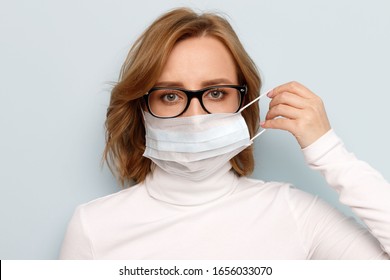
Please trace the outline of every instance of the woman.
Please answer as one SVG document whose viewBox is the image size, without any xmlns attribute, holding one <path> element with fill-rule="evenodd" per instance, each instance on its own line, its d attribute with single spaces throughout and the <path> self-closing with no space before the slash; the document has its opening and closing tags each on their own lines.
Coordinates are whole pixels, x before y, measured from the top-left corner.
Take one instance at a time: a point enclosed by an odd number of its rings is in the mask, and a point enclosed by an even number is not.
<svg viewBox="0 0 390 280">
<path fill-rule="evenodd" d="M 107 136 L 105 156 L 123 186 L 133 179 L 138 184 L 119 192 L 93 201 L 78 207 L 69 225 L 61 253 L 62 259 L 389 259 L 390 248 L 390 186 L 378 172 L 346 151 L 341 141 L 330 127 L 321 99 L 298 82 L 291 82 L 275 88 L 267 94 L 272 100 L 263 127 L 287 130 L 295 136 L 309 165 L 323 174 L 327 180 L 339 193 L 341 202 L 350 206 L 367 225 L 368 230 L 349 220 L 321 200 L 283 183 L 259 181 L 247 178 L 254 166 L 252 143 L 259 127 L 259 109 L 257 103 L 245 107 L 258 97 L 261 84 L 258 72 L 228 22 L 215 14 L 197 14 L 188 9 L 177 9 L 163 15 L 148 28 L 134 44 L 123 66 L 118 84 L 113 88 L 106 121 Z"/>
</svg>

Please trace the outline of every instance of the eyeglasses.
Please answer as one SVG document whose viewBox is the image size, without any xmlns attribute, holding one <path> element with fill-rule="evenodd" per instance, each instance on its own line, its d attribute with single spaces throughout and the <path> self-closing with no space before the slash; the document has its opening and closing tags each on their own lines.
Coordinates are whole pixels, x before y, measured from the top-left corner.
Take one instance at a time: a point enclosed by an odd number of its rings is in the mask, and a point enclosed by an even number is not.
<svg viewBox="0 0 390 280">
<path fill-rule="evenodd" d="M 174 118 L 179 116 L 185 112 L 188 108 L 192 99 L 197 98 L 205 112 L 210 113 L 234 113 L 238 111 L 242 105 L 247 89 L 246 85 L 242 86 L 234 85 L 219 85 L 217 86 L 212 86 L 194 91 L 177 88 L 155 87 L 148 91 L 144 97 L 149 112 L 154 116 L 160 118 Z"/>
</svg>

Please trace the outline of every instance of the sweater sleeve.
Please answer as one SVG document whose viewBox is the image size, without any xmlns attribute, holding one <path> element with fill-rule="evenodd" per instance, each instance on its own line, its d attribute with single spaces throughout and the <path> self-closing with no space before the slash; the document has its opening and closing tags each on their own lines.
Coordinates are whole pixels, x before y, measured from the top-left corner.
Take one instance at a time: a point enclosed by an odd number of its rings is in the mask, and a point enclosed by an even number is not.
<svg viewBox="0 0 390 280">
<path fill-rule="evenodd" d="M 341 140 L 337 136 L 332 129 L 312 144 L 304 149 L 303 148 L 304 157 L 311 168 L 321 172 L 330 186 L 334 188 L 339 195 L 340 202 L 350 207 L 353 211 L 366 225 L 368 229 L 359 229 L 358 226 L 349 226 L 347 221 L 343 222 L 345 218 L 324 206 L 323 212 L 328 214 L 327 221 L 335 220 L 333 224 L 339 223 L 339 228 L 338 232 L 343 238 L 341 246 L 350 247 L 356 247 L 359 239 L 363 239 L 367 248 L 371 246 L 379 246 L 383 253 L 380 258 L 389 258 L 390 252 L 390 185 L 382 176 L 382 175 L 366 163 L 356 158 L 353 154 L 348 152 Z M 361 247 L 361 251 L 354 253 L 364 258 L 364 247 Z M 373 238 L 377 240 L 377 244 L 368 240 Z M 354 258 L 351 255 L 347 258 Z"/>
<path fill-rule="evenodd" d="M 77 260 L 86 259 L 93 259 L 93 254 L 92 245 L 87 233 L 85 225 L 83 221 L 83 210 L 82 206 L 78 206 L 69 223 L 62 246 L 59 258 L 64 260 L 67 259 Z"/>
</svg>

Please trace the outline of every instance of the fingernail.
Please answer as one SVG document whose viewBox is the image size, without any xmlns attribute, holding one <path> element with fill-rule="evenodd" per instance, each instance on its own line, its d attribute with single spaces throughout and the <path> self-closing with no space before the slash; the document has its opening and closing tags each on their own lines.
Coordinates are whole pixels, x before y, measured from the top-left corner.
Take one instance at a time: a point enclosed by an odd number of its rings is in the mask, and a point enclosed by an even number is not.
<svg viewBox="0 0 390 280">
<path fill-rule="evenodd" d="M 270 90 L 267 94 L 267 97 L 272 97 L 273 91 L 272 89 L 271 92 Z"/>
<path fill-rule="evenodd" d="M 265 122 L 266 121 L 261 121 L 260 124 L 260 126 L 264 126 Z"/>
</svg>

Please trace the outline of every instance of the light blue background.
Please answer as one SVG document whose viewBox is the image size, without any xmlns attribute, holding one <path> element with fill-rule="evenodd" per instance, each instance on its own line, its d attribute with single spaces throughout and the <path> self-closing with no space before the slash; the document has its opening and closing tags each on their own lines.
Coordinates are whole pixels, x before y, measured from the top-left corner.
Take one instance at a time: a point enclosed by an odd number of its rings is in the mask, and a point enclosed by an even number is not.
<svg viewBox="0 0 390 280">
<path fill-rule="evenodd" d="M 0 259 L 57 259 L 68 221 L 77 205 L 120 190 L 107 167 L 101 168 L 100 161 L 104 146 L 104 123 L 106 110 L 109 100 L 110 82 L 117 80 L 120 67 L 132 43 L 157 16 L 173 7 L 188 6 L 202 10 L 222 11 L 226 13 L 247 50 L 260 69 L 264 82 L 263 91 L 291 80 L 300 81 L 323 98 L 332 126 L 345 143 L 348 149 L 380 171 L 386 178 L 390 178 L 388 159 L 390 138 L 389 129 L 390 2 L 384 0 L 358 1 L 263 0 L 259 1 L 114 1 L 110 0 L 24 1 L 0 0 L 0 237 Z M 299 146 L 291 135 L 282 131 L 269 131 L 255 141 L 257 165 L 253 177 L 268 180 L 291 182 L 298 187 L 321 197 L 348 215 L 352 214 L 350 210 L 338 203 L 337 194 L 327 186 L 323 178 L 305 165 Z M 262 116 L 266 113 L 268 101 L 262 101 Z"/>
</svg>

